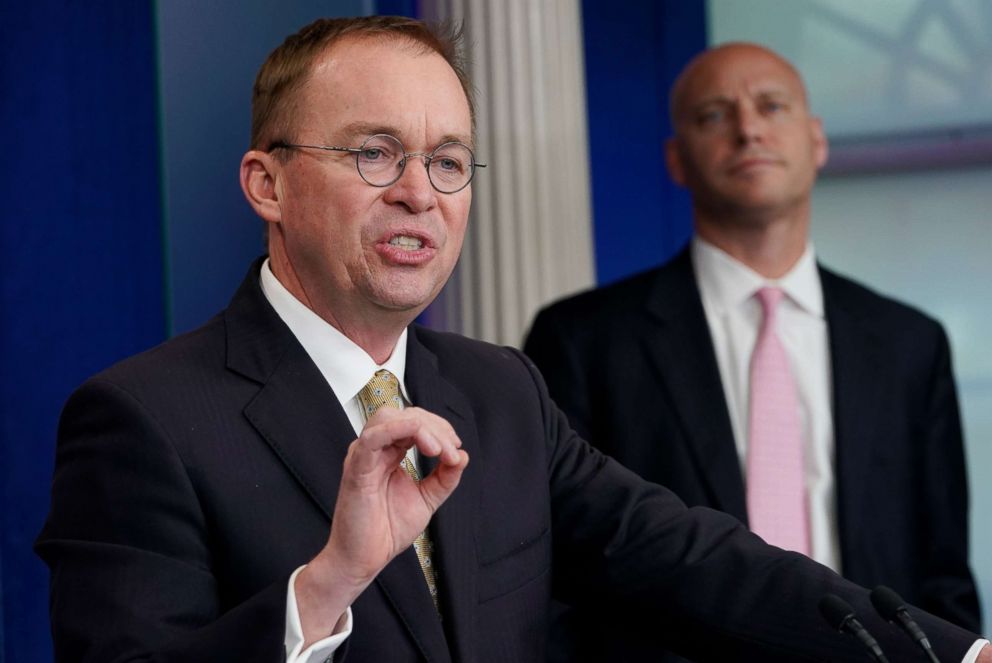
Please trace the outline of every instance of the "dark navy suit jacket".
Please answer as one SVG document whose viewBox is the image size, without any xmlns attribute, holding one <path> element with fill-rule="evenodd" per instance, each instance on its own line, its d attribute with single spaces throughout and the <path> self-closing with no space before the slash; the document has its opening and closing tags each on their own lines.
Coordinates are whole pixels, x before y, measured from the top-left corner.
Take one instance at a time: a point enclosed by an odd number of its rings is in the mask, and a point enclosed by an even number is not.
<svg viewBox="0 0 992 663">
<path fill-rule="evenodd" d="M 845 577 L 869 587 L 882 583 L 895 588 L 907 600 L 972 630 L 981 628 L 976 591 L 968 565 L 967 490 L 959 413 L 947 339 L 938 322 L 821 267 L 820 271 L 830 346 L 835 434 L 837 506 L 842 569 Z M 548 307 L 537 316 L 524 348 L 544 375 L 551 395 L 581 436 L 643 477 L 671 489 L 688 504 L 717 508 L 747 523 L 744 486 L 718 367 L 687 249 L 668 264 L 607 287 L 574 296 Z"/>
<path fill-rule="evenodd" d="M 355 434 L 326 381 L 259 291 L 257 262 L 227 309 L 203 327 L 90 378 L 69 400 L 60 423 L 51 512 L 36 548 L 52 570 L 51 609 L 56 656 L 59 661 L 282 661 L 286 587 L 290 573 L 317 553 L 327 540 L 344 455 Z M 549 398 L 539 374 L 520 352 L 413 326 L 408 341 L 407 387 L 413 402 L 451 421 L 471 459 L 458 489 L 431 520 L 431 533 L 438 550 L 441 620 L 433 607 L 412 548 L 397 557 L 353 604 L 355 627 L 336 661 L 539 662 L 545 657 L 549 603 L 553 594 L 601 610 L 650 615 L 665 626 L 672 646 L 690 648 L 697 657 L 724 660 L 862 660 L 858 647 L 822 624 L 815 605 L 826 590 L 841 593 L 868 614 L 865 592 L 802 557 L 766 546 L 727 515 L 704 509 L 689 510 L 669 491 L 645 482 L 581 441 Z M 974 636 L 921 613 L 947 660 L 960 658 Z M 913 655 L 912 644 L 870 614 L 865 619 L 896 654 Z"/>
</svg>

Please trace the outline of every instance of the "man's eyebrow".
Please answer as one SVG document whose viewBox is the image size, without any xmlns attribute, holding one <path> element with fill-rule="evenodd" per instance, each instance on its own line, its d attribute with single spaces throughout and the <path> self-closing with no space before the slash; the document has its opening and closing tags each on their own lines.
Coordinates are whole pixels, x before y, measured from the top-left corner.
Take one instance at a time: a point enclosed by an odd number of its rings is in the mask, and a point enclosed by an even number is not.
<svg viewBox="0 0 992 663">
<path fill-rule="evenodd" d="M 379 134 L 387 134 L 397 138 L 407 147 L 401 130 L 395 126 L 391 126 L 359 121 L 347 125 L 341 129 L 340 135 L 347 140 L 355 140 L 362 139 Z M 454 134 L 445 134 L 437 141 L 437 145 L 452 142 L 460 142 L 474 149 L 471 139 L 468 135 Z"/>
<path fill-rule="evenodd" d="M 687 111 L 692 112 L 698 111 L 707 107 L 717 105 L 730 105 L 736 102 L 732 99 L 723 95 L 719 96 L 714 96 L 701 99 L 686 108 Z"/>
<path fill-rule="evenodd" d="M 786 88 L 780 87 L 771 87 L 766 89 L 761 90 L 756 96 L 760 98 L 767 98 L 771 97 L 778 98 L 793 98 L 795 95 Z"/>
<path fill-rule="evenodd" d="M 438 144 L 441 144 L 451 142 L 459 142 L 469 147 L 474 150 L 475 148 L 470 137 L 465 135 L 447 134 L 441 137 L 441 139 Z"/>
<path fill-rule="evenodd" d="M 732 105 L 736 103 L 736 99 L 723 95 L 715 95 L 713 96 L 704 98 L 691 105 L 687 110 L 692 111 L 696 111 L 714 105 Z M 755 93 L 754 98 L 762 99 L 769 98 L 779 98 L 790 99 L 795 96 L 788 88 L 780 86 L 770 86 L 766 88 L 760 89 Z"/>
<path fill-rule="evenodd" d="M 399 131 L 396 127 L 385 125 L 359 121 L 347 125 L 341 129 L 341 135 L 349 139 L 365 138 L 379 134 L 386 134 L 398 137 Z"/>
</svg>

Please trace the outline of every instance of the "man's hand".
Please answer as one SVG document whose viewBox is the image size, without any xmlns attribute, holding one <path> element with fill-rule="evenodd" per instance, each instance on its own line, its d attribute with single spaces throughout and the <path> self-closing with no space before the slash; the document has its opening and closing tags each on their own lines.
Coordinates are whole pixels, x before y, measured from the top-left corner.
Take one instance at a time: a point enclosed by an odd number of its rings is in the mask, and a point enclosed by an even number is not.
<svg viewBox="0 0 992 663">
<path fill-rule="evenodd" d="M 992 663 L 992 646 L 986 644 L 980 651 L 978 656 L 975 663 Z"/>
<path fill-rule="evenodd" d="M 426 528 L 431 517 L 457 486 L 468 459 L 454 430 L 446 420 L 420 408 L 412 407 L 401 410 L 385 407 L 370 418 L 358 439 L 351 444 L 345 461 L 328 543 L 297 577 L 295 590 L 306 646 L 330 634 L 344 611 L 393 558 L 411 545 L 416 537 Z M 417 483 L 399 465 L 411 446 L 416 446 L 422 456 L 439 457 L 439 463 L 433 472 Z"/>
</svg>

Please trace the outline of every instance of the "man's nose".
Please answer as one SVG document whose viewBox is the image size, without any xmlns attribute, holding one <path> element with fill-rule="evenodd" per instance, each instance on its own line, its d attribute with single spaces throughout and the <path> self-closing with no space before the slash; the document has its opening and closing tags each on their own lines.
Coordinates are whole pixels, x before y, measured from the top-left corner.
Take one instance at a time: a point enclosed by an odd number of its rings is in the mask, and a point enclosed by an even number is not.
<svg viewBox="0 0 992 663">
<path fill-rule="evenodd" d="M 755 108 L 743 104 L 737 107 L 735 115 L 736 123 L 737 140 L 740 144 L 745 145 L 762 139 L 764 130 L 763 125 L 764 120 Z"/>
<path fill-rule="evenodd" d="M 389 203 L 405 205 L 412 213 L 418 213 L 426 211 L 434 207 L 437 203 L 437 192 L 431 184 L 428 173 L 428 163 L 427 155 L 417 153 L 405 155 L 405 163 L 403 171 L 399 179 L 387 188 L 384 198 Z"/>
</svg>

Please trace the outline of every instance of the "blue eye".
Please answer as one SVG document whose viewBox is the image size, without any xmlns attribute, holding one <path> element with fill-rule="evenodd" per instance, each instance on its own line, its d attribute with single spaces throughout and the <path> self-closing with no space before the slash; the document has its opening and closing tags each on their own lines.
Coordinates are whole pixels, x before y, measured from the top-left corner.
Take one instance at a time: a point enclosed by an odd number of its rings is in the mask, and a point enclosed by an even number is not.
<svg viewBox="0 0 992 663">
<path fill-rule="evenodd" d="M 446 186 L 450 183 L 460 185 L 470 175 L 473 157 L 470 148 L 458 142 L 451 142 L 439 146 L 433 153 L 430 165 L 430 173 Z"/>
<path fill-rule="evenodd" d="M 722 121 L 726 115 L 725 111 L 718 109 L 710 109 L 697 114 L 696 121 L 698 125 L 705 126 L 712 125 Z"/>
<path fill-rule="evenodd" d="M 762 113 L 771 114 L 786 110 L 788 107 L 786 103 L 774 100 L 766 100 L 761 106 Z"/>
<path fill-rule="evenodd" d="M 449 158 L 443 158 L 437 160 L 439 167 L 444 170 L 449 171 L 461 171 L 460 165 L 455 159 Z"/>
<path fill-rule="evenodd" d="M 368 166 L 377 165 L 385 166 L 400 158 L 396 155 L 401 155 L 403 151 L 402 146 L 397 139 L 391 136 L 383 134 L 379 134 L 371 137 L 365 141 L 361 147 L 361 151 L 358 153 L 359 161 Z"/>
</svg>

